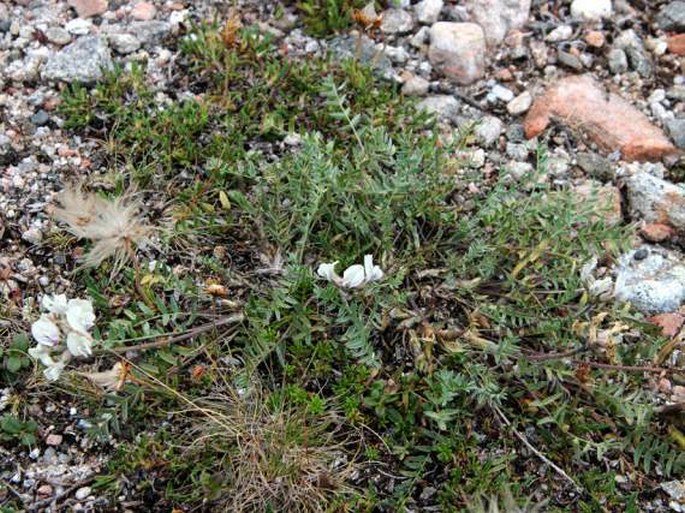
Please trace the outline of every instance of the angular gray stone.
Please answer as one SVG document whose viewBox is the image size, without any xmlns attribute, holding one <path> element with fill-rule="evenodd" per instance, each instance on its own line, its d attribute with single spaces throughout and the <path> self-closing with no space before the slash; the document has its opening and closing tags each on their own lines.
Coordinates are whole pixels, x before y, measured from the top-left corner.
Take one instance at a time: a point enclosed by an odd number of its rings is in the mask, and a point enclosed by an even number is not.
<svg viewBox="0 0 685 513">
<path fill-rule="evenodd" d="M 433 23 L 437 22 L 444 4 L 443 0 L 422 0 L 414 6 L 414 8 L 417 18 L 420 23 L 432 25 Z"/>
<path fill-rule="evenodd" d="M 131 34 L 120 33 L 108 34 L 109 43 L 116 52 L 123 55 L 129 54 L 137 50 L 141 47 L 141 42 L 136 37 Z"/>
<path fill-rule="evenodd" d="M 560 25 L 551 31 L 545 38 L 546 41 L 551 42 L 558 42 L 565 41 L 571 38 L 573 34 L 573 27 L 569 25 Z"/>
<path fill-rule="evenodd" d="M 600 180 L 604 182 L 612 180 L 614 176 L 614 172 L 610 163 L 609 160 L 598 154 L 589 152 L 581 152 L 576 155 L 577 165 L 590 177 Z"/>
<path fill-rule="evenodd" d="M 402 93 L 409 96 L 424 96 L 428 93 L 429 87 L 429 82 L 423 78 L 418 76 L 413 76 L 406 81 L 403 85 L 401 89 Z"/>
<path fill-rule="evenodd" d="M 391 8 L 382 12 L 381 30 L 385 33 L 396 34 L 401 34 L 411 32 L 414 26 L 414 22 L 411 14 L 403 9 Z"/>
<path fill-rule="evenodd" d="M 392 62 L 402 64 L 406 63 L 409 58 L 409 55 L 405 49 L 401 46 L 392 46 L 388 45 L 384 47 L 384 52 Z"/>
<path fill-rule="evenodd" d="M 70 43 L 72 38 L 68 31 L 61 27 L 49 27 L 45 32 L 45 36 L 49 42 L 62 46 Z"/>
<path fill-rule="evenodd" d="M 430 43 L 428 55 L 430 62 L 448 78 L 459 85 L 469 85 L 483 76 L 485 64 L 485 54 L 486 50 L 484 33 L 480 26 L 472 23 L 437 22 L 430 28 Z"/>
<path fill-rule="evenodd" d="M 3 71 L 0 67 L 0 75 L 17 82 L 32 82 L 38 80 L 40 69 L 49 56 L 49 52 L 47 47 L 40 47 L 34 50 L 28 50 L 24 59 L 18 59 L 11 62 Z"/>
<path fill-rule="evenodd" d="M 366 36 L 362 36 L 361 43 L 356 37 L 348 36 L 339 36 L 332 39 L 329 44 L 329 48 L 337 60 L 352 59 L 357 59 L 361 62 L 372 67 L 377 74 L 383 77 L 387 77 L 391 75 L 393 70 L 392 63 L 387 55 L 379 50 L 371 39 Z"/>
<path fill-rule="evenodd" d="M 531 174 L 534 170 L 532 164 L 525 162 L 510 161 L 505 165 L 504 169 L 505 173 L 505 177 L 509 177 L 510 181 L 512 179 L 517 182 L 524 178 L 524 176 Z"/>
<path fill-rule="evenodd" d="M 639 75 L 645 78 L 651 76 L 653 69 L 651 60 L 646 51 L 642 40 L 633 29 L 629 29 L 622 32 L 614 41 L 614 48 L 618 48 L 624 51 L 627 57 L 627 61 L 632 69 L 638 72 Z"/>
<path fill-rule="evenodd" d="M 474 135 L 479 143 L 486 147 L 490 147 L 498 141 L 499 137 L 503 130 L 503 123 L 499 118 L 492 116 L 486 116 L 480 120 L 474 130 Z"/>
<path fill-rule="evenodd" d="M 610 17 L 612 13 L 612 4 L 611 0 L 573 0 L 571 7 L 571 15 L 576 18 L 580 18 L 593 21 L 603 18 Z"/>
<path fill-rule="evenodd" d="M 420 48 L 424 46 L 428 42 L 430 30 L 429 27 L 424 26 L 419 29 L 414 36 L 412 36 L 409 40 L 410 45 L 416 48 Z"/>
<path fill-rule="evenodd" d="M 488 46 L 495 46 L 502 42 L 509 30 L 522 28 L 526 24 L 530 12 L 531 0 L 466 0 L 463 5 L 469 13 L 471 20 L 478 24 L 482 27 Z"/>
<path fill-rule="evenodd" d="M 84 19 L 80 18 L 76 18 L 66 23 L 64 27 L 70 34 L 77 35 L 85 35 L 89 33 L 93 27 L 93 24 L 91 20 Z"/>
<path fill-rule="evenodd" d="M 660 487 L 675 501 L 676 505 L 685 504 L 685 481 L 674 480 L 674 481 L 665 482 L 660 484 Z M 674 509 L 673 509 L 673 511 L 679 511 Z"/>
<path fill-rule="evenodd" d="M 608 62 L 609 68 L 612 74 L 617 74 L 624 73 L 628 68 L 628 61 L 626 53 L 622 49 L 614 48 L 609 52 L 608 57 Z"/>
<path fill-rule="evenodd" d="M 664 6 L 659 12 L 656 18 L 657 23 L 660 29 L 668 31 L 681 31 L 685 30 L 685 1 L 679 1 L 674 1 Z"/>
<path fill-rule="evenodd" d="M 91 488 L 87 486 L 77 489 L 74 495 L 75 499 L 83 501 L 91 495 Z"/>
<path fill-rule="evenodd" d="M 621 302 L 629 302 L 638 310 L 647 314 L 667 313 L 677 311 L 685 298 L 685 266 L 683 262 L 684 256 L 680 253 L 655 246 L 645 245 L 635 249 L 620 257 L 615 271 L 614 298 Z"/>
<path fill-rule="evenodd" d="M 685 118 L 668 119 L 665 124 L 668 132 L 671 138 L 676 146 L 681 149 L 685 149 Z"/>
<path fill-rule="evenodd" d="M 48 58 L 41 75 L 43 80 L 73 82 L 93 82 L 102 78 L 104 70 L 112 69 L 113 65 L 111 54 L 104 40 L 99 36 L 84 36 L 59 51 L 54 53 Z"/>
<path fill-rule="evenodd" d="M 439 119 L 455 121 L 458 119 L 460 108 L 460 103 L 454 96 L 448 95 L 433 95 L 425 98 L 417 104 L 417 108 L 436 115 Z"/>
<path fill-rule="evenodd" d="M 641 171 L 627 178 L 626 183 L 629 212 L 633 220 L 643 220 L 649 223 L 658 223 L 667 224 L 679 231 L 685 230 L 685 189 L 655 176 Z"/>
<path fill-rule="evenodd" d="M 514 99 L 514 94 L 510 89 L 499 84 L 495 84 L 488 95 L 488 97 L 492 96 L 492 99 L 496 101 L 501 101 L 507 103 Z"/>
<path fill-rule="evenodd" d="M 528 111 L 532 105 L 533 99 L 532 95 L 529 91 L 525 91 L 519 95 L 515 98 L 510 101 L 507 105 L 507 111 L 512 115 L 519 115 L 524 113 Z"/>
<path fill-rule="evenodd" d="M 528 157 L 529 151 L 528 146 L 524 143 L 520 143 L 508 141 L 506 145 L 506 153 L 508 157 L 514 160 L 519 161 L 525 161 Z"/>
<path fill-rule="evenodd" d="M 33 124 L 37 126 L 43 126 L 47 124 L 49 120 L 49 114 L 45 110 L 41 109 L 33 115 L 32 115 L 30 119 Z"/>
<path fill-rule="evenodd" d="M 563 65 L 574 70 L 579 71 L 583 71 L 583 65 L 579 58 L 572 54 L 568 52 L 562 51 L 558 51 L 557 56 L 558 62 Z"/>
<path fill-rule="evenodd" d="M 127 31 L 132 34 L 144 45 L 151 45 L 159 43 L 165 37 L 170 33 L 172 27 L 170 23 L 162 21 L 135 21 L 128 24 Z"/>
</svg>

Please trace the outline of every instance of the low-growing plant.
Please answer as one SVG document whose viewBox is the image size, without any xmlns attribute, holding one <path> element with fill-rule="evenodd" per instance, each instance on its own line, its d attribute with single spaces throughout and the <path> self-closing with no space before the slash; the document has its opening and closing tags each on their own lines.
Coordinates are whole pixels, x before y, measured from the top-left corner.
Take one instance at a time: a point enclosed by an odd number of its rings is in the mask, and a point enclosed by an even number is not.
<svg viewBox="0 0 685 513">
<path fill-rule="evenodd" d="M 151 302 L 133 298 L 131 268 L 124 268 L 119 280 L 107 281 L 108 263 L 79 277 L 104 316 L 96 329 L 106 349 L 121 353 L 130 344 L 144 344 L 132 370 L 143 385 L 127 383 L 108 404 L 100 398 L 92 419 L 103 440 L 113 433 L 128 435 L 127 450 L 115 456 L 100 483 L 115 494 L 125 493 L 127 477 L 139 471 L 158 478 L 163 487 L 148 491 L 155 500 L 198 505 L 207 498 L 215 509 L 269 511 L 333 510 L 348 499 L 362 510 L 397 511 L 427 508 L 457 511 L 474 506 L 473 497 L 515 497 L 491 500 L 488 508 L 519 508 L 544 485 L 552 511 L 632 508 L 640 491 L 611 486 L 612 476 L 587 470 L 614 465 L 641 478 L 681 474 L 685 461 L 667 437 L 634 366 L 653 357 L 659 345 L 650 333 L 641 333 L 638 316 L 589 293 L 582 270 L 589 260 L 611 261 L 630 243 L 630 229 L 608 224 L 592 200 L 580 204 L 572 192 L 544 183 L 545 151 L 540 147 L 538 173 L 515 183 L 461 171 L 451 151 L 470 140 L 462 133 L 452 145 L 439 137 L 433 119 L 404 102 L 394 86 L 381 83 L 357 61 L 292 60 L 253 28 L 240 29 L 234 20 L 222 31 L 204 25 L 182 41 L 180 63 L 195 97 L 158 105 L 140 67 L 108 76 L 91 98 L 76 86 L 66 90 L 63 109 L 70 125 L 81 130 L 105 130 L 116 186 L 159 184 L 148 195 L 165 221 L 155 266 L 141 268 L 139 284 Z M 145 416 L 168 419 L 167 428 L 135 439 L 132 433 L 146 431 Z M 617 339 L 609 354 L 596 343 L 600 331 Z M 369 468 L 361 482 L 350 473 L 363 456 Z M 148 469 L 144 463 L 161 445 L 166 448 Z M 240 309 L 240 323 L 219 324 Z M 476 181 L 481 193 L 471 193 L 466 181 Z"/>
<path fill-rule="evenodd" d="M 18 333 L 10 338 L 9 346 L 5 347 L 0 346 L 0 382 L 5 383 L 9 383 L 16 379 L 18 374 L 32 366 L 31 360 L 28 356 L 28 352 L 30 341 L 29 336 L 25 333 Z"/>
<path fill-rule="evenodd" d="M 302 14 L 306 29 L 315 36 L 324 37 L 338 33 L 350 27 L 353 20 L 353 10 L 362 8 L 365 4 L 369 3 L 368 0 L 298 0 L 295 5 Z"/>
<path fill-rule="evenodd" d="M 36 443 L 36 434 L 38 427 L 37 423 L 34 419 L 23 420 L 11 414 L 4 414 L 0 419 L 0 440 L 5 441 L 15 441 L 27 446 L 34 446 Z"/>
</svg>

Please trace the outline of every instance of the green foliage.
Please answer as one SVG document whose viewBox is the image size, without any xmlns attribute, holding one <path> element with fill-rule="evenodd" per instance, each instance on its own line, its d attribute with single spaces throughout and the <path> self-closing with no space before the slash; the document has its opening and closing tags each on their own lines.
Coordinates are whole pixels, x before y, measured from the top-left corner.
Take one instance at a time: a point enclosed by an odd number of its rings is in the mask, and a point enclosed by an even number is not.
<svg viewBox="0 0 685 513">
<path fill-rule="evenodd" d="M 63 113 L 74 130 L 107 130 L 106 151 L 128 172 L 115 183 L 162 184 L 150 194 L 168 222 L 160 234 L 161 254 L 155 271 L 143 272 L 143 285 L 154 305 L 132 298 L 133 269 L 111 284 L 104 268 L 82 279 L 103 315 L 98 332 L 108 349 L 163 338 L 240 307 L 245 323 L 144 354 L 135 371 L 147 388 L 129 384 L 118 398 L 96 398 L 93 433 L 105 440 L 111 432 L 130 437 L 151 418 L 163 418 L 172 407 L 186 410 L 169 421 L 169 429 L 128 443 L 98 483 L 118 495 L 125 477 L 140 470 L 160 446 L 166 447 L 156 470 L 165 485 L 162 498 L 199 504 L 206 497 L 229 510 L 240 476 L 259 477 L 243 464 L 258 462 L 262 482 L 295 485 L 308 466 L 292 454 L 340 452 L 363 468 L 382 460 L 394 482 L 368 482 L 359 507 L 391 511 L 427 508 L 457 511 L 475 504 L 471 497 L 531 496 L 544 482 L 552 499 L 566 494 L 568 484 L 550 470 L 540 474 L 540 461 L 523 445 L 522 436 L 585 488 L 571 508 L 595 512 L 601 503 L 619 510 L 634 508 L 639 491 L 616 487 L 612 475 L 587 471 L 615 461 L 642 478 L 683 473 L 683 457 L 665 436 L 641 377 L 616 370 L 583 371 L 582 360 L 632 365 L 653 357 L 659 345 L 650 334 L 634 337 L 610 355 L 591 343 L 589 332 L 617 327 L 640 328 L 633 314 L 588 298 L 579 270 L 592 255 L 609 261 L 628 245 L 631 230 L 605 224 L 596 206 L 536 180 L 513 185 L 478 183 L 485 193 L 468 208 L 457 198 L 476 175 L 461 174 L 451 156 L 454 147 L 437 138 L 432 121 L 402 101 L 394 87 L 376 81 L 370 71 L 354 61 L 295 60 L 281 54 L 272 42 L 252 29 L 232 33 L 229 41 L 208 26 L 183 39 L 181 65 L 195 97 L 159 104 L 140 67 L 108 76 L 91 97 L 76 85 L 66 90 Z M 339 261 L 338 271 L 359 262 L 370 253 L 385 272 L 384 280 L 353 290 L 340 290 L 315 275 L 319 263 Z M 299 8 L 320 15 L 320 31 L 344 25 L 351 3 L 302 1 Z M 334 506 L 349 496 L 315 488 L 307 492 Z M 220 298 L 207 298 L 200 283 L 211 279 L 227 289 Z M 204 376 L 193 378 L 187 366 L 198 361 Z M 545 153 L 541 147 L 538 172 L 544 173 Z M 277 511 L 281 501 L 259 505 Z M 572 359 L 553 356 L 574 349 Z M 470 141 L 467 133 L 455 145 Z"/>
<path fill-rule="evenodd" d="M 361 115 L 350 115 L 338 88 L 328 79 L 323 82 L 331 117 L 342 108 L 344 118 L 356 141 L 343 159 L 337 159 L 335 141 L 325 141 L 316 133 L 305 137 L 299 150 L 273 163 L 260 163 L 250 160 L 239 166 L 213 164 L 212 169 L 237 184 L 247 184 L 246 191 L 230 190 L 228 194 L 237 206 L 243 208 L 256 230 L 272 244 L 277 244 L 285 252 L 293 251 L 301 259 L 307 249 L 335 255 L 335 259 L 358 259 L 365 253 L 383 254 L 397 247 L 405 248 L 407 253 L 421 249 L 420 225 L 435 224 L 451 217 L 445 201 L 450 185 L 441 171 L 441 161 L 433 138 L 414 139 L 403 134 L 391 137 L 384 127 L 375 126 Z"/>
<path fill-rule="evenodd" d="M 26 446 L 32 446 L 36 444 L 36 432 L 38 428 L 38 424 L 32 418 L 24 421 L 11 414 L 4 414 L 0 419 L 0 440 L 5 442 L 12 441 L 16 441 Z"/>
<path fill-rule="evenodd" d="M 31 341 L 27 333 L 20 333 L 13 336 L 10 340 L 8 347 L 4 347 L 0 346 L 0 383 L 12 383 L 22 371 L 32 367 L 32 362 L 27 353 Z"/>
<path fill-rule="evenodd" d="M 301 13 L 308 32 L 315 36 L 322 37 L 328 36 L 346 30 L 352 24 L 352 12 L 355 8 L 360 9 L 369 2 L 366 0 L 301 0 L 296 3 L 297 8 Z"/>
</svg>

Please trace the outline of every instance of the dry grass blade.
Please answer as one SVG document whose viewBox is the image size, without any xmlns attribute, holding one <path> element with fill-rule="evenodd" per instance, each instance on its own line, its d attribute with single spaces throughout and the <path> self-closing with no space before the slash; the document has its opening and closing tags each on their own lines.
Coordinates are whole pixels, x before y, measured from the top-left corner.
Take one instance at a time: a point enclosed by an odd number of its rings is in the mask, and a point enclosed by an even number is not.
<svg viewBox="0 0 685 513">
<path fill-rule="evenodd" d="M 336 497 L 354 492 L 346 483 L 355 467 L 347 461 L 342 443 L 336 439 L 336 418 L 323 420 L 317 417 L 316 424 L 307 419 L 304 412 L 283 407 L 274 412 L 274 407 L 269 407 L 260 392 L 254 390 L 244 396 L 231 392 L 201 402 L 204 411 L 213 411 L 211 416 L 203 416 L 202 421 L 196 424 L 191 436 L 194 441 L 188 448 L 189 457 L 197 458 L 204 454 L 212 454 L 216 461 L 215 475 L 229 476 L 217 501 L 222 511 L 250 511 L 319 512 L 326 511 Z"/>
<path fill-rule="evenodd" d="M 67 230 L 80 239 L 90 239 L 93 243 L 93 247 L 83 258 L 83 265 L 96 267 L 110 257 L 114 258 L 113 275 L 117 274 L 127 260 L 134 258 L 134 246 L 144 246 L 148 241 L 152 228 L 144 223 L 138 214 L 140 205 L 126 196 L 109 200 L 101 198 L 94 193 L 82 191 L 79 187 L 70 186 L 65 188 L 58 198 L 60 206 L 54 208 L 52 215 L 57 220 L 67 225 Z"/>
</svg>

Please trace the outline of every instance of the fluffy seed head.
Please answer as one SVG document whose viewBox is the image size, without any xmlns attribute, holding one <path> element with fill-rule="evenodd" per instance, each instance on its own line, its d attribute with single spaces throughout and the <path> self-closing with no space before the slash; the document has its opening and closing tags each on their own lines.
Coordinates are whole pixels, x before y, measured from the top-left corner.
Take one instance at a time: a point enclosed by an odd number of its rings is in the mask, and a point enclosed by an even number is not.
<svg viewBox="0 0 685 513">
<path fill-rule="evenodd" d="M 115 257 L 113 274 L 118 273 L 127 259 L 133 255 L 134 246 L 142 247 L 146 244 L 152 229 L 142 221 L 138 214 L 140 204 L 124 196 L 110 200 L 99 197 L 95 193 L 85 192 L 76 187 L 66 187 L 59 197 L 60 206 L 53 209 L 53 218 L 67 225 L 67 229 L 79 239 L 90 239 L 93 243 L 93 247 L 83 258 L 84 265 L 96 267 L 109 257 Z"/>
</svg>

